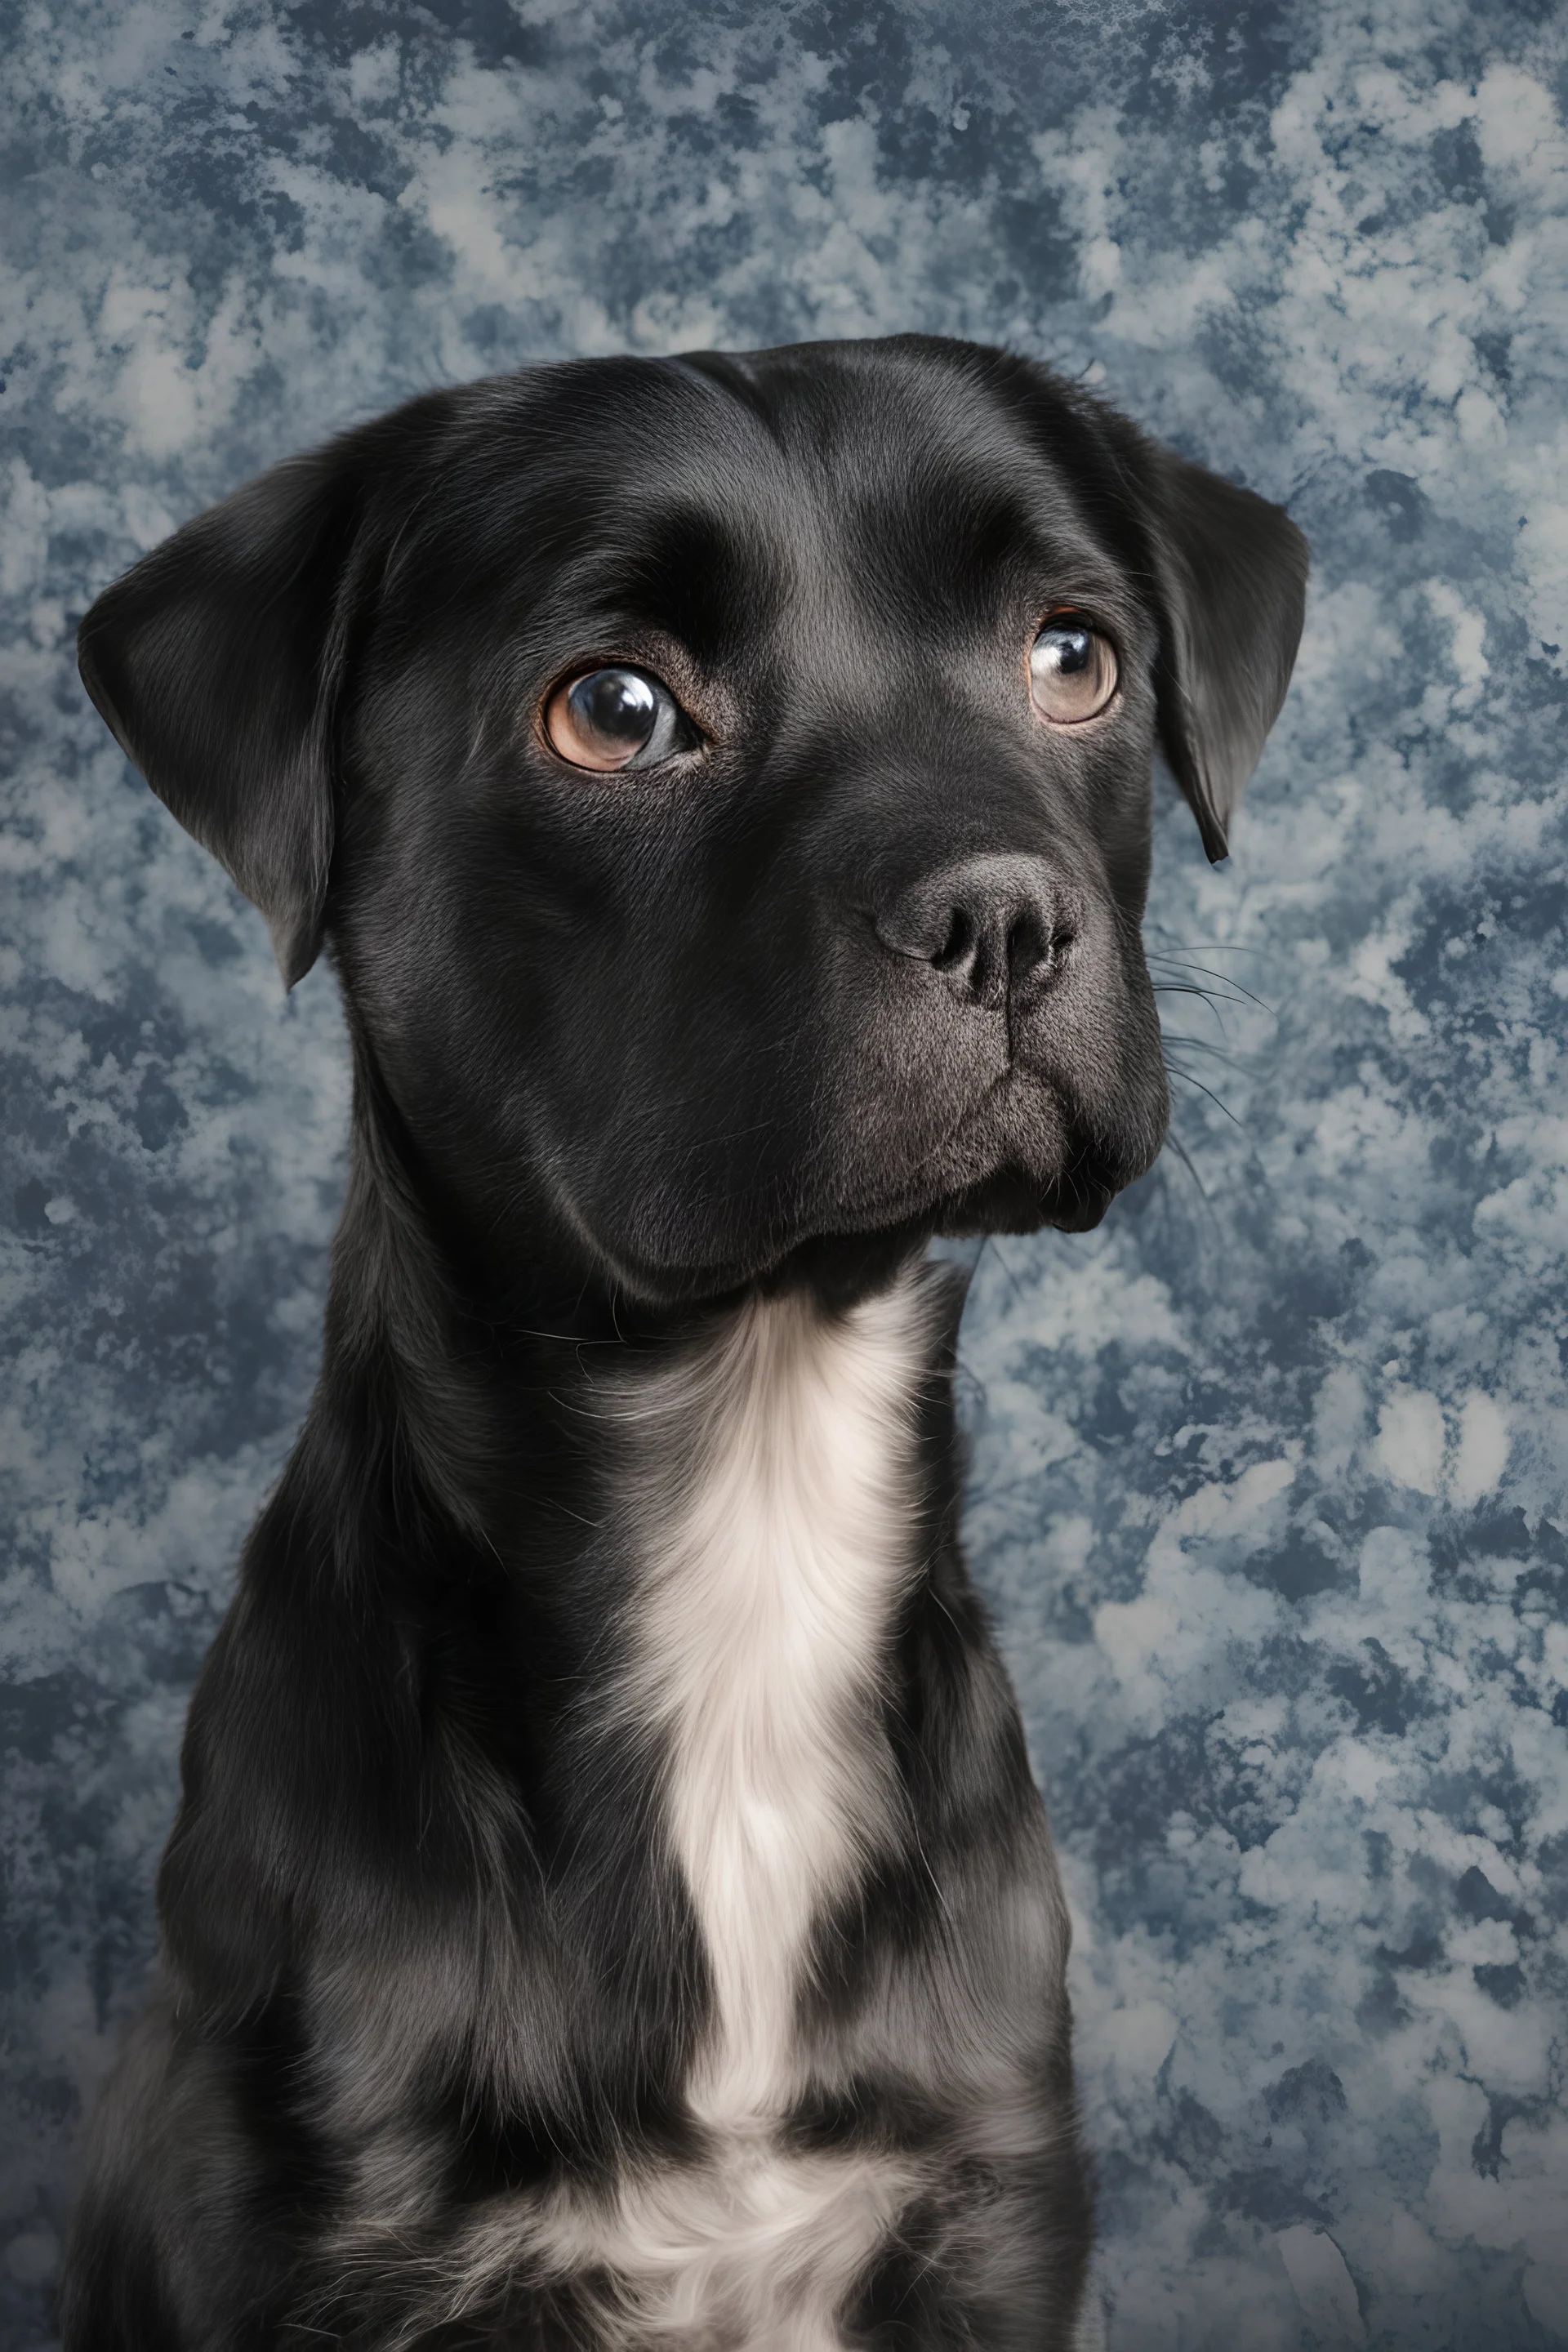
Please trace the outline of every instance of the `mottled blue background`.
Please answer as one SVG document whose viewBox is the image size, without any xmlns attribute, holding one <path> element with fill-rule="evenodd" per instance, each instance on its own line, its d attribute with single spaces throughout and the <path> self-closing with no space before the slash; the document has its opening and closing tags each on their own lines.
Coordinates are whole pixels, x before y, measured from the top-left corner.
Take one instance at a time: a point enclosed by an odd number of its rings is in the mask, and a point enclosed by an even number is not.
<svg viewBox="0 0 1568 2352">
<path fill-rule="evenodd" d="M 184 517 L 276 457 L 416 390 L 540 356 L 928 329 L 1012 341 L 1087 378 L 1188 452 L 1289 503 L 1315 546 L 1315 583 L 1298 681 L 1221 872 L 1166 788 L 1151 927 L 1178 1080 L 1180 1144 L 1096 1234 L 986 1250 L 965 1329 L 974 1551 L 1020 1683 L 1073 1894 L 1081 2084 L 1104 2182 L 1104 2280 L 1116 2352 L 1286 2352 L 1323 2344 L 1496 2352 L 1568 2342 L 1568 1666 L 1563 1254 L 1568 1236 L 1563 724 L 1568 619 L 1568 17 L 1550 5 L 1400 0 L 1215 8 L 1162 0 L 617 7 L 609 0 L 440 0 L 416 5 L 58 3 L 6 10 L 3 647 L 11 806 L 5 836 L 3 1298 L 12 1345 L 0 1437 L 13 1538 L 4 1590 L 8 2074 L 0 2138 L 0 2327 L 7 2349 L 40 2346 L 83 2113 L 145 1979 L 182 1711 L 247 1523 L 282 1460 L 310 1386 L 346 1114 L 343 1030 L 325 967 L 285 1002 L 257 918 L 132 777 L 77 687 L 70 631 L 95 591 Z"/>
</svg>

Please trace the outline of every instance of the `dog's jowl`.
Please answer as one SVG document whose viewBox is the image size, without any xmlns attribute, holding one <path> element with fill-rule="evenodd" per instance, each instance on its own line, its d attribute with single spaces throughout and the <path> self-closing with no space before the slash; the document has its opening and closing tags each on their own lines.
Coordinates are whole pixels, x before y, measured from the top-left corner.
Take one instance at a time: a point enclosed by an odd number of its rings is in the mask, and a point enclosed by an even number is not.
<svg viewBox="0 0 1568 2352">
<path fill-rule="evenodd" d="M 64 2297 L 68 2352 L 426 2347 L 1065 2347 L 1082 2342 L 1091 2200 L 1070 2084 L 1064 1901 L 1016 1709 L 959 1554 L 951 1370 L 958 1301 L 925 1255 L 932 1235 L 1090 1226 L 1159 1151 L 1167 1111 L 1158 1027 L 1140 943 L 1158 743 L 1215 854 L 1285 691 L 1300 625 L 1306 551 L 1279 510 L 1176 457 L 1026 360 L 917 338 L 731 356 L 574 362 L 430 396 L 267 476 L 184 530 L 100 598 L 79 638 L 87 687 L 132 761 L 266 915 L 289 982 L 328 947 L 342 984 L 356 1072 L 350 1187 L 333 1260 L 321 1382 L 191 1706 L 181 1807 L 160 1877 L 163 1979 L 98 2115 Z"/>
</svg>

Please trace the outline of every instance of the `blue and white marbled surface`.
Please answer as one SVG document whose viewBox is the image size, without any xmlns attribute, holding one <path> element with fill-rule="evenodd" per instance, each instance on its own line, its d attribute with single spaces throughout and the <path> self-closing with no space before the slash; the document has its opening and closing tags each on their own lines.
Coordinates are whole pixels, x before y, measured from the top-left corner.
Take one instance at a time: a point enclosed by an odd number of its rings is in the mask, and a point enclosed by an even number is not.
<svg viewBox="0 0 1568 2352">
<path fill-rule="evenodd" d="M 271 459 L 418 389 L 544 356 L 924 329 L 1011 341 L 1085 376 L 1185 451 L 1290 504 L 1317 557 L 1300 668 L 1222 871 L 1165 791 L 1152 911 L 1182 1144 L 1090 1238 L 1005 1243 L 982 1257 L 965 1333 L 965 1396 L 975 1435 L 971 1544 L 1019 1681 L 1074 1899 L 1080 2079 L 1103 2181 L 1104 2276 L 1115 2352 L 1291 2352 L 1316 2345 L 1504 2352 L 1568 2342 L 1568 1496 L 1563 712 L 1568 638 L 1568 18 L 1549 5 L 1412 0 L 1212 7 L 1165 0 L 615 6 L 612 0 L 55 2 L 6 7 L 1 570 L 7 731 L 1 1297 L 10 1341 L 0 1439 L 5 1484 L 6 2079 L 0 2134 L 0 2335 L 8 2352 L 39 2347 L 83 2115 L 150 1964 L 152 1872 L 170 1817 L 184 1697 L 309 1391 L 346 1114 L 342 1025 L 325 968 L 284 1001 L 259 922 L 128 771 L 76 684 L 71 625 L 98 589 L 180 520 Z"/>
</svg>

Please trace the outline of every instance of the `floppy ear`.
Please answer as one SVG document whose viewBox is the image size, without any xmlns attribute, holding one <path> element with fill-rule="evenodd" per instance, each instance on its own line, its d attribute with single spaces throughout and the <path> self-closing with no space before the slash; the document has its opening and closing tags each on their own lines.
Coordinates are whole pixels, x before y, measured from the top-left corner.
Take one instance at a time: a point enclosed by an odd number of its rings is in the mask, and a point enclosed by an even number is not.
<svg viewBox="0 0 1568 2352">
<path fill-rule="evenodd" d="M 185 828 L 219 858 L 241 890 L 267 915 L 278 963 L 289 988 L 310 969 L 319 952 L 333 835 L 332 718 L 345 642 L 345 586 L 361 508 L 361 457 L 352 438 L 279 467 L 180 530 L 100 597 L 79 625 L 78 659 L 87 690 L 128 757 Z"/>
<path fill-rule="evenodd" d="M 1228 824 L 1287 693 L 1302 627 L 1310 556 L 1306 541 L 1282 509 L 1155 445 L 1142 443 L 1143 472 L 1153 499 L 1145 524 L 1163 620 L 1157 696 L 1161 739 L 1173 772 L 1197 819 L 1205 851 L 1212 862 L 1226 856 Z"/>
</svg>

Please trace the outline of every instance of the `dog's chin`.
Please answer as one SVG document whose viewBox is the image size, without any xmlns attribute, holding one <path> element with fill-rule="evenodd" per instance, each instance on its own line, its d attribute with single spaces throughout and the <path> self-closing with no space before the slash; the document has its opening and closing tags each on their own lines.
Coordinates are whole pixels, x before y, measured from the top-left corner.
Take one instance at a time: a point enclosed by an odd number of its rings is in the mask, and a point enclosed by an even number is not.
<svg viewBox="0 0 1568 2352">
<path fill-rule="evenodd" d="M 1089 1174 L 1055 1177 L 1043 1183 L 1025 1171 L 1005 1167 L 935 1205 L 931 1231 L 945 1238 L 968 1238 L 996 1234 L 1028 1234 L 1047 1227 L 1071 1233 L 1089 1232 L 1102 1221 L 1120 1186 Z"/>
<path fill-rule="evenodd" d="M 604 1249 L 619 1289 L 656 1309 L 699 1306 L 757 1285 L 772 1289 L 800 1283 L 842 1299 L 877 1288 L 933 1238 L 960 1240 L 1052 1229 L 1079 1234 L 1098 1227 L 1120 1190 L 1144 1171 L 1158 1149 L 1158 1139 L 1132 1135 L 1091 1139 L 1068 1125 L 1047 1097 L 1047 1116 L 1020 1120 L 1012 1089 L 995 1097 L 920 1165 L 866 1182 L 863 1191 L 796 1201 L 778 1222 L 759 1217 L 750 1234 L 743 1213 L 730 1229 L 738 1246 L 728 1258 L 688 1265 Z"/>
<path fill-rule="evenodd" d="M 1088 1181 L 1069 1185 L 1058 1178 L 1044 1184 L 1020 1171 L 1006 1169 L 896 1221 L 865 1230 L 824 1232 L 802 1239 L 752 1277 L 765 1288 L 807 1286 L 828 1303 L 847 1303 L 882 1286 L 933 1238 L 968 1239 L 995 1234 L 1025 1234 L 1049 1228 L 1075 1234 L 1090 1231 L 1102 1221 L 1119 1187 Z"/>
<path fill-rule="evenodd" d="M 879 1287 L 934 1238 L 968 1239 L 995 1234 L 1026 1234 L 1048 1228 L 1079 1234 L 1099 1226 L 1121 1187 L 1118 1181 L 1087 1173 L 1042 1179 L 1015 1166 L 1005 1165 L 960 1189 L 912 1203 L 901 1202 L 879 1215 L 859 1210 L 851 1222 L 805 1234 L 772 1258 L 746 1271 L 740 1278 L 771 1288 L 805 1285 L 829 1299 L 847 1300 Z"/>
<path fill-rule="evenodd" d="M 724 1260 L 692 1265 L 639 1259 L 600 1245 L 618 1291 L 657 1311 L 699 1307 L 757 1285 L 770 1290 L 804 1285 L 829 1300 L 847 1301 L 881 1286 L 934 1238 L 969 1239 L 995 1234 L 1027 1234 L 1047 1228 L 1079 1234 L 1099 1226 L 1120 1189 L 1142 1170 L 1113 1171 L 1081 1158 L 1071 1171 L 1043 1175 L 1010 1160 L 947 1186 L 910 1185 L 877 1202 L 826 1203 L 799 1216 L 793 1232 L 758 1236 L 757 1246 Z"/>
</svg>

